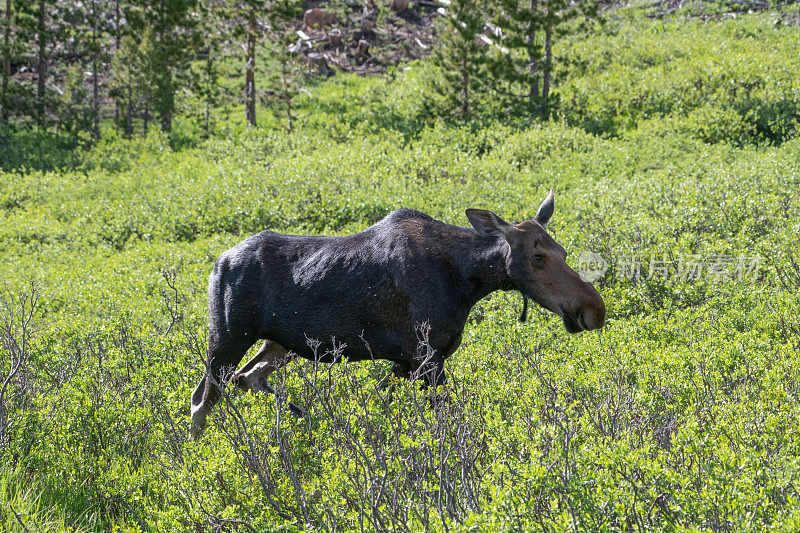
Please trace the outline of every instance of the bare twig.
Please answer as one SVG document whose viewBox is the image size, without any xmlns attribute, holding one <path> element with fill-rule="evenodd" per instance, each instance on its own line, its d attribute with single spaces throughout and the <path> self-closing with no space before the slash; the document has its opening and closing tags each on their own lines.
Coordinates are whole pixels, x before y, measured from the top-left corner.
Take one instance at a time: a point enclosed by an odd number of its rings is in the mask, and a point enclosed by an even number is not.
<svg viewBox="0 0 800 533">
<path fill-rule="evenodd" d="M 41 290 L 37 282 L 31 281 L 27 289 L 15 298 L 6 288 L 6 294 L 0 297 L 0 311 L 3 315 L 0 324 L 0 335 L 2 335 L 2 350 L 0 354 L 8 357 L 9 364 L 8 369 L 0 385 L 0 446 L 5 446 L 10 434 L 10 428 L 7 393 L 12 381 L 17 378 L 21 370 L 26 366 L 30 356 L 29 349 L 31 338 L 38 328 L 34 323 L 33 319 L 38 310 L 41 294 Z M 5 367 L 4 357 L 0 360 L 1 368 Z M 23 390 L 18 390 L 18 394 L 22 394 Z"/>
<path fill-rule="evenodd" d="M 162 300 L 170 316 L 171 320 L 170 324 L 163 335 L 168 335 L 176 324 L 183 320 L 183 312 L 180 308 L 181 300 L 177 286 L 178 269 L 174 268 L 162 270 L 161 274 L 168 286 L 169 290 L 165 289 L 160 289 Z"/>
<path fill-rule="evenodd" d="M 10 509 L 17 521 L 26 533 L 30 533 L 30 531 L 25 524 L 20 516 L 16 511 L 13 506 L 12 502 L 7 502 L 9 503 L 9 507 Z"/>
</svg>

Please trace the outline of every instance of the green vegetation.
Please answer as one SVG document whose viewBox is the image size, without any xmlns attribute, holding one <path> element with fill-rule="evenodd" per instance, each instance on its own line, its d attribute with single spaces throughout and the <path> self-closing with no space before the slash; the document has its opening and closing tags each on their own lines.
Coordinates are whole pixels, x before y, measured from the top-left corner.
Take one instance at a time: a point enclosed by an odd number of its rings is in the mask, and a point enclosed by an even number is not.
<svg viewBox="0 0 800 533">
<path fill-rule="evenodd" d="M 797 9 L 701 19 L 690 11 L 652 20 L 635 6 L 606 13 L 603 26 L 553 42 L 555 92 L 548 122 L 514 113 L 489 92 L 478 93 L 473 122 L 453 122 L 445 95 L 428 90 L 443 78 L 435 64 L 423 61 L 372 79 L 341 75 L 324 82 L 305 82 L 310 95 L 295 94 L 294 131 L 286 133 L 283 103 L 258 108 L 260 128 L 246 127 L 243 106 L 213 109 L 216 135 L 207 137 L 196 112 L 172 115 L 170 134 L 151 128 L 148 135 L 123 140 L 105 123 L 97 140 L 85 130 L 76 137 L 18 129 L 0 148 L 0 259 L 4 266 L 0 318 L 0 529 L 7 531 L 317 531 L 791 531 L 800 529 L 800 269 L 797 265 L 800 171 Z M 188 441 L 189 395 L 203 373 L 207 278 L 217 254 L 264 227 L 287 233 L 345 234 L 365 228 L 395 208 L 411 206 L 451 223 L 466 225 L 465 207 L 490 207 L 508 221 L 530 218 L 550 187 L 556 189 L 556 211 L 548 229 L 576 263 L 581 251 L 594 251 L 610 264 L 596 284 L 608 305 L 608 325 L 596 332 L 571 336 L 553 314 L 535 311 L 526 324 L 519 324 L 520 295 L 497 293 L 478 304 L 470 318 L 463 345 L 447 363 L 449 401 L 433 411 L 420 385 L 397 381 L 392 392 L 376 385 L 389 371 L 385 362 L 333 365 L 296 361 L 273 377 L 278 396 L 236 396 L 216 407 L 203 440 Z M 311 412 L 301 420 L 288 415 L 287 397 Z M 330 339 L 321 339 L 320 353 L 334 348 Z"/>
</svg>

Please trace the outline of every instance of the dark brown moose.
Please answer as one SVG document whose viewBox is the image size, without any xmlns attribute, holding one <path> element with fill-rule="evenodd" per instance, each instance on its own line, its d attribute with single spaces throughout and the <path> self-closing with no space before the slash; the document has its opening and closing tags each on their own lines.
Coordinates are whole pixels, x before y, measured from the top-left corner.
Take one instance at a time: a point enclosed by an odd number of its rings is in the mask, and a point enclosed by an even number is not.
<svg viewBox="0 0 800 533">
<path fill-rule="evenodd" d="M 291 236 L 265 231 L 230 248 L 218 258 L 209 281 L 209 344 L 206 374 L 192 395 L 192 435 L 197 438 L 204 429 L 207 415 L 220 396 L 219 384 L 226 369 L 235 369 L 253 343 L 265 340 L 259 352 L 234 375 L 231 382 L 243 390 L 273 392 L 266 378 L 295 356 L 311 359 L 319 358 L 308 339 L 327 341 L 332 338 L 346 346 L 342 354 L 351 360 L 378 358 L 393 361 L 392 374 L 407 378 L 423 377 L 429 386 L 444 383 L 443 361 L 458 349 L 470 310 L 480 300 L 495 290 L 516 290 L 559 316 L 570 333 L 601 328 L 605 319 L 605 304 L 598 292 L 565 263 L 566 252 L 544 229 L 553 212 L 554 198 L 552 190 L 533 219 L 511 225 L 489 210 L 469 209 L 465 213 L 475 230 L 442 223 L 419 211 L 398 209 L 364 231 L 347 236 Z M 418 359 L 418 327 L 425 322 L 430 326 L 428 341 L 435 353 L 424 361 Z"/>
</svg>

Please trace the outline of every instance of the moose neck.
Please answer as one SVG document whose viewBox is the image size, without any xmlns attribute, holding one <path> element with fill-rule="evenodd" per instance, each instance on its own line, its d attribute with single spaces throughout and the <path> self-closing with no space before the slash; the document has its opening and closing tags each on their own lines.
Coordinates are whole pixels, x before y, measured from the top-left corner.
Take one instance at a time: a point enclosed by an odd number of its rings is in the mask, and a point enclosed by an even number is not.
<svg viewBox="0 0 800 533">
<path fill-rule="evenodd" d="M 472 292 L 469 296 L 471 306 L 478 301 L 493 291 L 515 289 L 514 285 L 508 275 L 507 267 L 510 250 L 505 240 L 492 237 L 487 237 L 472 233 L 463 247 L 458 250 L 457 264 L 462 264 L 461 272 L 471 282 Z"/>
</svg>

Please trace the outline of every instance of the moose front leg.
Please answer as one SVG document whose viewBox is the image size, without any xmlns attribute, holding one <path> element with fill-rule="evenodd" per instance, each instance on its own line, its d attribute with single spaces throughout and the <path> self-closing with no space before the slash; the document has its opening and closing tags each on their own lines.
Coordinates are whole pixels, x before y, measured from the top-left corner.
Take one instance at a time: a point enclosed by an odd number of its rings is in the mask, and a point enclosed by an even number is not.
<svg viewBox="0 0 800 533">
<path fill-rule="evenodd" d="M 438 343 L 439 349 L 433 350 L 429 350 L 425 355 L 425 357 L 414 372 L 414 377 L 417 378 L 421 377 L 425 380 L 426 386 L 437 387 L 446 383 L 446 378 L 444 370 L 445 360 L 453 354 L 458 348 L 462 341 L 462 335 L 460 332 L 453 335 L 438 339 Z"/>
<path fill-rule="evenodd" d="M 381 390 L 388 390 L 386 396 L 389 402 L 392 402 L 394 397 L 395 385 L 391 378 L 393 376 L 399 379 L 412 380 L 412 370 L 411 366 L 405 363 L 398 362 L 394 362 L 390 372 L 379 382 L 378 387 Z"/>
<path fill-rule="evenodd" d="M 294 354 L 273 341 L 266 340 L 257 354 L 238 371 L 234 375 L 231 380 L 235 387 L 245 391 L 275 394 L 273 387 L 269 384 L 268 379 L 271 374 L 295 358 Z M 288 401 L 289 410 L 296 416 L 303 417 L 306 413 L 303 409 Z"/>
<path fill-rule="evenodd" d="M 428 357 L 415 369 L 411 375 L 412 379 L 423 379 L 426 387 L 437 387 L 446 383 L 446 377 L 444 371 L 444 358 L 435 353 Z"/>
<path fill-rule="evenodd" d="M 277 343 L 266 339 L 258 352 L 234 374 L 231 380 L 232 384 L 239 389 L 246 391 L 274 393 L 267 380 L 271 373 L 280 368 L 293 359 L 294 355 Z"/>
</svg>

